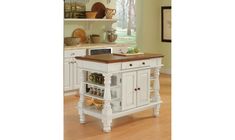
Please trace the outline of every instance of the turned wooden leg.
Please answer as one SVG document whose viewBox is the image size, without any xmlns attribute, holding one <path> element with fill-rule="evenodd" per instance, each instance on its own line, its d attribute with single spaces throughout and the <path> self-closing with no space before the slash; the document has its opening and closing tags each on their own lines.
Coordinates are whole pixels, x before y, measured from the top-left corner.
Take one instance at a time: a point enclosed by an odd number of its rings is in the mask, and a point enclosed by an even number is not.
<svg viewBox="0 0 235 140">
<path fill-rule="evenodd" d="M 78 112 L 79 110 L 80 119 L 80 123 L 83 124 L 85 123 L 85 115 L 83 111 L 84 105 L 84 94 L 85 90 L 84 85 L 82 82 L 83 80 L 84 82 L 85 72 L 81 70 L 80 69 L 81 76 L 80 77 L 81 81 L 80 79 L 81 82 L 79 92 L 80 93 L 80 97 L 78 105 L 78 110 L 79 108 Z"/>
<path fill-rule="evenodd" d="M 105 132 L 110 132 L 111 130 L 112 116 L 112 111 L 111 107 L 110 102 L 107 102 L 107 100 L 102 111 L 102 116 L 103 130 Z"/>
<path fill-rule="evenodd" d="M 156 117 L 160 115 L 160 103 L 161 99 L 159 91 L 160 91 L 160 85 L 159 81 L 160 83 L 159 78 L 160 72 L 160 68 L 156 68 L 155 71 L 156 79 L 157 77 L 156 81 L 154 85 L 154 89 L 155 93 L 154 98 L 155 101 L 159 103 L 153 108 L 153 115 Z"/>
<path fill-rule="evenodd" d="M 110 86 L 111 82 L 111 74 L 104 74 L 104 79 L 105 79 L 104 83 L 105 85 L 104 100 L 104 105 L 102 111 L 102 115 L 103 131 L 105 132 L 109 132 L 111 131 L 112 115 L 111 100 Z"/>
<path fill-rule="evenodd" d="M 153 110 L 153 116 L 156 117 L 160 116 L 160 103 L 154 107 Z"/>
<path fill-rule="evenodd" d="M 85 114 L 83 112 L 83 107 L 84 101 L 82 101 L 80 100 L 78 105 L 80 118 L 80 123 L 83 124 L 85 123 Z M 81 98 L 81 97 L 80 96 L 80 98 Z"/>
</svg>

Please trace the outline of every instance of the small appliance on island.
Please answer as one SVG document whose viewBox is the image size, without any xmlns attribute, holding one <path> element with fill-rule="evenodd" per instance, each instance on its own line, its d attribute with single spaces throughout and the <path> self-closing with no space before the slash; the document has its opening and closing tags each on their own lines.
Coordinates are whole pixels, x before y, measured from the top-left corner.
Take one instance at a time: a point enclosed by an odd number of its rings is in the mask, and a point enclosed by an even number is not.
<svg viewBox="0 0 235 140">
<path fill-rule="evenodd" d="M 162 61 L 163 55 L 159 54 L 145 54 L 133 55 L 125 55 L 109 54 L 93 55 L 81 57 L 75 57 L 78 62 L 78 71 L 81 75 L 80 94 L 80 99 L 78 103 L 78 109 L 80 117 L 80 123 L 85 123 L 85 114 L 95 117 L 101 120 L 103 124 L 103 132 L 111 132 L 112 120 L 121 117 L 152 108 L 153 110 L 153 116 L 158 116 L 160 111 L 160 104 L 162 103 L 159 92 L 160 88 L 159 78 L 160 70 L 162 66 Z M 152 89 L 150 82 L 154 83 Z M 90 74 L 92 76 L 87 76 Z"/>
</svg>

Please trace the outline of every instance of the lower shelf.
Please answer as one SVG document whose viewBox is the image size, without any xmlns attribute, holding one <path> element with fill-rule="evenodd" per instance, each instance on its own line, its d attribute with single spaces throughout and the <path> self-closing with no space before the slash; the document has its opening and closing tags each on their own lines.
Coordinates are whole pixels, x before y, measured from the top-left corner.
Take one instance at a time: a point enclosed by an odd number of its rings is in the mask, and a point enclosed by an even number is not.
<svg viewBox="0 0 235 140">
<path fill-rule="evenodd" d="M 158 104 L 162 103 L 162 101 L 158 102 L 153 102 L 143 106 L 141 106 L 127 110 L 115 113 L 112 114 L 112 119 L 114 119 L 125 116 L 131 114 L 146 110 L 147 109 L 151 108 Z"/>
<path fill-rule="evenodd" d="M 162 103 L 162 101 L 158 101 L 160 102 L 152 102 L 146 105 L 138 107 L 123 111 L 119 112 L 114 112 L 112 115 L 112 119 L 114 119 L 128 115 L 138 112 L 151 108 L 152 108 L 156 105 Z M 100 110 L 101 111 L 97 110 L 94 106 L 89 107 L 88 106 L 84 107 L 84 113 L 91 116 L 101 119 L 102 119 L 102 111 Z"/>
<path fill-rule="evenodd" d="M 102 111 L 97 110 L 94 106 L 88 106 L 90 107 L 87 106 L 85 107 L 84 108 L 84 113 L 91 116 L 101 119 L 102 117 Z"/>
</svg>

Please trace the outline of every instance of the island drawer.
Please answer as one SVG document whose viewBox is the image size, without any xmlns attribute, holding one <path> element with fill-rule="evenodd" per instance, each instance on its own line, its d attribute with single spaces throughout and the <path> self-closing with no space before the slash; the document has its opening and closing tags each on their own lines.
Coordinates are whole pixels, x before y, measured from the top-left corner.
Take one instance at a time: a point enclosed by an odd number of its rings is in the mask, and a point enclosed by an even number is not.
<svg viewBox="0 0 235 140">
<path fill-rule="evenodd" d="M 86 50 L 84 49 L 80 49 L 82 50 L 68 50 L 64 51 L 64 57 L 70 57 L 81 56 L 85 56 L 86 54 Z"/>
<path fill-rule="evenodd" d="M 122 65 L 122 69 L 127 69 L 136 68 L 150 66 L 150 61 L 148 60 L 137 60 L 139 61 L 135 61 L 123 62 Z"/>
</svg>

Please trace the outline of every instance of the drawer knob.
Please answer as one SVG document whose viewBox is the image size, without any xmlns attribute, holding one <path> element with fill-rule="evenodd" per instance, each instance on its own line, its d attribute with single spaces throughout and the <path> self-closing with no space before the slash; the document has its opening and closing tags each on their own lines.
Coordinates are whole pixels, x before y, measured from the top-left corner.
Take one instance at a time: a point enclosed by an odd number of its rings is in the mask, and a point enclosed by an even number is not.
<svg viewBox="0 0 235 140">
<path fill-rule="evenodd" d="M 129 66 L 132 66 L 132 64 L 129 64 Z"/>
<path fill-rule="evenodd" d="M 140 90 L 140 88 L 137 89 Z"/>
<path fill-rule="evenodd" d="M 145 62 L 141 63 L 144 65 L 145 65 Z"/>
</svg>

